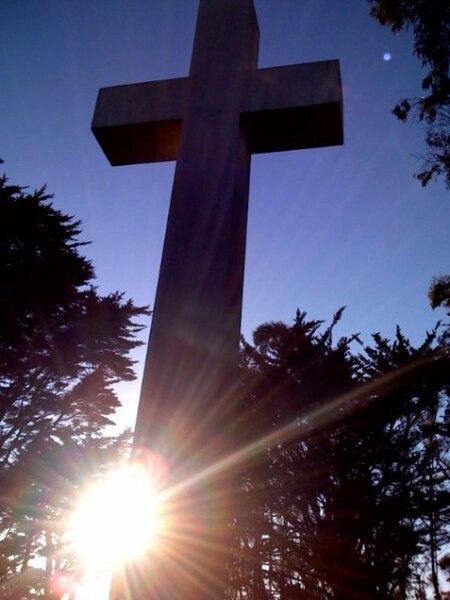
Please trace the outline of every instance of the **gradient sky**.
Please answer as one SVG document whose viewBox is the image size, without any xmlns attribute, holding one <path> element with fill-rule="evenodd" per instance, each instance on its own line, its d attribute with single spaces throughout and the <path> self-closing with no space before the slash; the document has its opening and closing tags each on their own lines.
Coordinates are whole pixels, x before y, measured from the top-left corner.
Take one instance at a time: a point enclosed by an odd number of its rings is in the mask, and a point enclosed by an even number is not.
<svg viewBox="0 0 450 600">
<path fill-rule="evenodd" d="M 412 56 L 412 37 L 406 33 L 394 36 L 369 17 L 366 0 L 254 0 L 261 33 L 259 66 L 263 67 L 336 58 L 340 59 L 344 94 L 344 146 L 255 156 L 252 160 L 250 208 L 248 230 L 243 323 L 242 329 L 247 338 L 255 326 L 267 320 L 292 320 L 297 307 L 318 319 L 329 319 L 342 304 L 348 306 L 337 334 L 361 333 L 366 342 L 375 331 L 392 338 L 397 322 L 417 344 L 443 313 L 432 313 L 426 298 L 431 276 L 450 271 L 450 252 L 447 234 L 450 222 L 450 195 L 441 182 L 422 189 L 412 176 L 421 167 L 419 156 L 424 150 L 421 124 L 400 124 L 390 112 L 400 97 L 420 95 L 420 62 Z M 6 161 L 2 168 L 12 182 L 34 188 L 46 184 L 55 197 L 54 206 L 82 220 L 83 239 L 93 242 L 83 250 L 94 263 L 100 293 L 122 290 L 138 304 L 153 305 L 175 163 L 167 163 L 111 168 L 90 131 L 90 123 L 99 87 L 184 76 L 188 73 L 197 9 L 197 0 L 3 0 L 0 25 L 0 156 Z M 140 382 L 119 388 L 126 408 L 121 417 L 132 422 Z M 143 358 L 143 348 L 135 357 Z"/>
</svg>

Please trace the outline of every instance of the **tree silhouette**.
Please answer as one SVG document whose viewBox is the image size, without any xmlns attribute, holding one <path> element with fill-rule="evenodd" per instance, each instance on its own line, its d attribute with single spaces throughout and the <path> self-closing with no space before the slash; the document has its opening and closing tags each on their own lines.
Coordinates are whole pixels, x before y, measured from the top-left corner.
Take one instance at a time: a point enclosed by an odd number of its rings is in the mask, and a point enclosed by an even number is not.
<svg viewBox="0 0 450 600">
<path fill-rule="evenodd" d="M 237 426 L 239 443 L 249 449 L 249 459 L 240 476 L 240 508 L 232 525 L 235 536 L 235 561 L 230 572 L 236 598 L 294 598 L 355 600 L 405 598 L 424 582 L 424 574 L 419 572 L 425 561 L 437 594 L 437 558 L 448 530 L 449 499 L 448 476 L 449 459 L 448 396 L 450 373 L 447 355 L 436 342 L 437 332 L 431 332 L 420 346 L 414 348 L 398 328 L 393 342 L 375 334 L 372 344 L 361 347 L 357 337 L 333 340 L 333 330 L 341 315 L 340 310 L 327 329 L 318 321 L 309 321 L 304 313 L 298 313 L 292 325 L 271 322 L 256 329 L 252 345 L 244 342 L 242 359 L 243 391 Z"/>
<path fill-rule="evenodd" d="M 49 598 L 52 575 L 72 569 L 69 558 L 60 553 L 64 543 L 64 522 L 76 489 L 84 479 L 113 460 L 124 444 L 127 434 L 110 439 L 103 433 L 119 403 L 113 387 L 116 382 L 134 378 L 129 352 L 139 344 L 134 336 L 142 328 L 135 320 L 147 312 L 117 292 L 102 297 L 92 285 L 94 274 L 92 266 L 80 253 L 80 223 L 54 208 L 44 188 L 30 193 L 0 177 L 0 491 L 0 586 L 2 599 L 27 591 L 25 597 L 34 597 L 46 583 Z M 37 555 L 46 560 L 45 572 L 32 566 Z"/>
<path fill-rule="evenodd" d="M 446 309 L 446 313 L 450 318 L 450 275 L 443 275 L 433 278 L 429 290 L 428 295 L 431 307 L 435 309 L 439 307 Z M 450 341 L 450 323 L 447 323 L 444 331 L 442 335 L 442 343 L 446 346 L 448 346 Z"/>
<path fill-rule="evenodd" d="M 450 63 L 450 6 L 447 0 L 367 0 L 371 5 L 371 15 L 383 25 L 389 27 L 394 33 L 411 28 L 414 36 L 414 45 L 413 52 L 421 62 L 426 74 L 421 82 L 422 94 L 417 98 L 402 99 L 392 112 L 401 120 L 405 121 L 413 115 L 428 125 L 425 141 L 428 147 L 428 151 L 423 169 L 416 176 L 423 185 L 427 185 L 434 177 L 442 175 L 448 188 L 450 189 L 450 77 L 449 73 Z"/>
</svg>

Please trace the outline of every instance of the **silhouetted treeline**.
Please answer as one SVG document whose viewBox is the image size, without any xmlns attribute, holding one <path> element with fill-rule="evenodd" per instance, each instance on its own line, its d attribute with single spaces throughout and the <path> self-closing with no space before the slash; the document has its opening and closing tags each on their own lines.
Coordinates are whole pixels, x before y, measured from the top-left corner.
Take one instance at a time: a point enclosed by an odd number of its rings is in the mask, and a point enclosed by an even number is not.
<svg viewBox="0 0 450 600">
<path fill-rule="evenodd" d="M 51 588 L 58 588 L 57 579 L 73 577 L 75 565 L 70 549 L 66 548 L 65 530 L 69 513 L 82 483 L 109 465 L 129 441 L 129 432 L 112 438 L 103 433 L 119 403 L 113 387 L 116 382 L 134 378 L 129 351 L 138 344 L 133 336 L 142 328 L 134 321 L 145 312 L 117 293 L 101 297 L 93 285 L 94 272 L 90 262 L 80 254 L 80 223 L 55 209 L 43 188 L 32 193 L 0 177 L 0 596 L 2 600 L 43 597 L 56 598 Z"/>
<path fill-rule="evenodd" d="M 242 447 L 248 446 L 249 463 L 240 474 L 240 509 L 233 523 L 235 546 L 230 575 L 234 588 L 230 597 L 251 599 L 366 600 L 372 599 L 443 598 L 438 577 L 438 564 L 447 544 L 450 509 L 449 469 L 450 449 L 449 399 L 450 381 L 449 350 L 434 330 L 415 348 L 398 328 L 393 341 L 374 334 L 371 344 L 363 347 L 356 337 L 333 340 L 333 330 L 341 315 L 340 310 L 329 328 L 299 312 L 291 325 L 278 322 L 264 324 L 255 330 L 252 344 L 242 343 L 243 394 L 238 419 L 238 439 Z"/>
</svg>

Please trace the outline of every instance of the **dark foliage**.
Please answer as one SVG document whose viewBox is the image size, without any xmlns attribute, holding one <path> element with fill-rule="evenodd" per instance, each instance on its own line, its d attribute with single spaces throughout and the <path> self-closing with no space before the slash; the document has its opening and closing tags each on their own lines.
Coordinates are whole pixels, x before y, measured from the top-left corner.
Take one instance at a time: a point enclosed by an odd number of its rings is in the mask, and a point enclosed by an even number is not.
<svg viewBox="0 0 450 600">
<path fill-rule="evenodd" d="M 429 290 L 428 295 L 431 307 L 435 309 L 439 307 L 446 310 L 446 314 L 450 317 L 450 275 L 443 275 L 433 278 Z M 446 323 L 441 337 L 442 344 L 447 348 L 450 344 L 450 323 Z"/>
<path fill-rule="evenodd" d="M 1 177 L 0 182 L 0 550 L 0 586 L 2 598 L 37 597 L 56 571 L 71 573 L 73 566 L 70 557 L 59 551 L 64 547 L 64 525 L 78 486 L 91 475 L 108 466 L 123 448 L 129 434 L 108 438 L 103 431 L 119 404 L 113 387 L 116 382 L 134 378 L 129 352 L 139 344 L 133 336 L 142 328 L 134 321 L 147 312 L 118 293 L 100 296 L 92 283 L 94 274 L 92 266 L 79 252 L 80 223 L 54 208 L 44 188 L 31 193 Z M 45 558 L 46 570 L 36 569 L 33 558 Z"/>
<path fill-rule="evenodd" d="M 450 499 L 446 474 L 449 465 L 448 388 L 450 373 L 448 359 L 436 347 L 436 332 L 430 333 L 418 349 L 412 346 L 399 329 L 393 342 L 375 334 L 372 344 L 355 355 L 356 338 L 333 341 L 333 330 L 342 312 L 337 314 L 331 326 L 323 330 L 322 324 L 298 313 L 292 325 L 268 323 L 255 330 L 253 346 L 243 342 L 243 391 L 238 424 L 240 446 L 248 448 L 249 459 L 240 479 L 241 508 L 233 524 L 235 539 L 235 562 L 232 569 L 234 598 L 293 598 L 354 600 L 405 598 L 421 586 L 429 573 L 435 579 L 438 555 L 447 533 Z"/>
<path fill-rule="evenodd" d="M 426 185 L 436 176 L 443 176 L 447 186 L 450 190 L 450 5 L 449 0 L 368 0 L 371 6 L 371 15 L 383 25 L 388 27 L 395 33 L 409 29 L 413 30 L 414 44 L 413 52 L 421 62 L 424 69 L 424 76 L 421 83 L 422 93 L 419 98 L 402 99 L 392 112 L 401 120 L 405 121 L 413 115 L 428 125 L 426 140 L 428 151 L 422 171 L 416 175 L 422 185 Z"/>
<path fill-rule="evenodd" d="M 430 287 L 429 293 L 429 297 L 430 303 L 433 309 L 440 307 L 446 308 L 448 312 L 447 314 L 450 316 L 450 275 L 442 275 L 442 276 L 434 278 Z"/>
</svg>

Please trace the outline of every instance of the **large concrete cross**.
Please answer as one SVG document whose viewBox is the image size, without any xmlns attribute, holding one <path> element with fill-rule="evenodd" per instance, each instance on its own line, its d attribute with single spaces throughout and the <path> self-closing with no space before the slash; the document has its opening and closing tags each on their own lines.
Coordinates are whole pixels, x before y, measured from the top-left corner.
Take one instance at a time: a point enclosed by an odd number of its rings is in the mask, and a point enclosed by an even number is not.
<svg viewBox="0 0 450 600">
<path fill-rule="evenodd" d="M 339 65 L 336 60 L 264 69 L 257 69 L 259 31 L 252 0 L 200 0 L 199 10 L 189 77 L 104 88 L 99 93 L 92 125 L 93 132 L 112 166 L 171 160 L 177 161 L 135 434 L 135 447 L 147 447 L 162 455 L 169 465 L 174 480 L 196 474 L 224 455 L 230 448 L 230 418 L 233 413 L 241 315 L 247 211 L 251 154 L 342 144 L 342 98 Z M 218 591 L 207 594 L 205 577 L 198 574 L 203 592 L 201 598 L 220 597 Z M 209 562 L 204 550 L 198 549 L 197 561 Z M 178 598 L 175 586 L 167 598 Z M 164 598 L 161 589 L 155 597 Z M 193 545 L 188 550 L 192 559 Z"/>
</svg>

